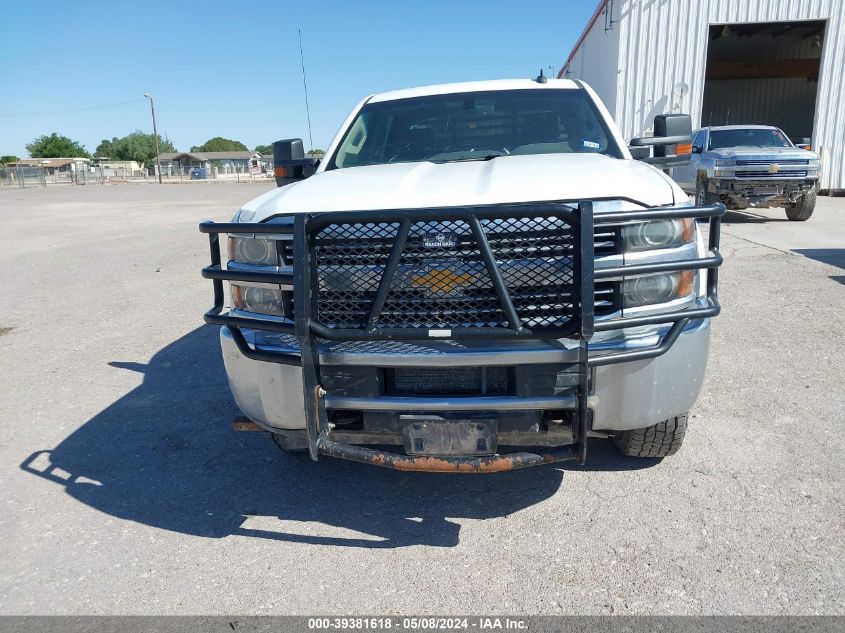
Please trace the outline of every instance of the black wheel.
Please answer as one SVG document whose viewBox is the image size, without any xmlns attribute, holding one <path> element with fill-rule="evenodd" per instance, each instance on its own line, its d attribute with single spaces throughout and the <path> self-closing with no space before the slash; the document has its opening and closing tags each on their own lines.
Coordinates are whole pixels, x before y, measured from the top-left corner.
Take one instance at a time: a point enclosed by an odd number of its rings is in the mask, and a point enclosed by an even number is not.
<svg viewBox="0 0 845 633">
<path fill-rule="evenodd" d="M 687 426 L 688 414 L 683 414 L 644 429 L 636 429 L 622 432 L 614 436 L 613 441 L 617 448 L 626 456 L 639 457 L 665 457 L 675 454 L 681 447 Z"/>
<path fill-rule="evenodd" d="M 696 187 L 695 204 L 697 206 L 705 206 L 712 203 L 712 198 L 707 191 L 707 181 L 700 178 Z"/>
<path fill-rule="evenodd" d="M 797 200 L 796 203 L 788 205 L 786 211 L 787 216 L 790 221 L 805 221 L 809 219 L 813 213 L 816 203 L 817 193 L 814 187 Z"/>
</svg>

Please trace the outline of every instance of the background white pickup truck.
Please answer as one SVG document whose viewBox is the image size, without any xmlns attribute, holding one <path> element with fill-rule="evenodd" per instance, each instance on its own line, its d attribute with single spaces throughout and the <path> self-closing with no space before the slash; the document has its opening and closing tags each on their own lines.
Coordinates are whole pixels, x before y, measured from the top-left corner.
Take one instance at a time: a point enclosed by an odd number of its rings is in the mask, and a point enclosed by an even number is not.
<svg viewBox="0 0 845 633">
<path fill-rule="evenodd" d="M 816 153 L 795 146 L 780 129 L 770 126 L 754 125 L 709 126 L 695 131 L 692 140 L 692 154 L 689 163 L 672 169 L 672 176 L 687 193 L 694 194 L 697 205 L 722 201 L 728 208 L 741 209 L 752 207 L 783 206 L 790 221 L 805 221 L 810 218 L 815 208 L 820 170 L 820 158 Z"/>
</svg>

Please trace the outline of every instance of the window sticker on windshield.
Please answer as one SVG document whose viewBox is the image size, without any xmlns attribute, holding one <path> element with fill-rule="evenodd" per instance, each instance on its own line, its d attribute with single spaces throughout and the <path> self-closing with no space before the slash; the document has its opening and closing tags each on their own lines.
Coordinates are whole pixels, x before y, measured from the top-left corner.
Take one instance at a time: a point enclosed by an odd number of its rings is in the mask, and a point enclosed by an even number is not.
<svg viewBox="0 0 845 633">
<path fill-rule="evenodd" d="M 583 146 L 589 148 L 597 149 L 601 148 L 599 143 L 585 140 L 583 142 Z"/>
</svg>

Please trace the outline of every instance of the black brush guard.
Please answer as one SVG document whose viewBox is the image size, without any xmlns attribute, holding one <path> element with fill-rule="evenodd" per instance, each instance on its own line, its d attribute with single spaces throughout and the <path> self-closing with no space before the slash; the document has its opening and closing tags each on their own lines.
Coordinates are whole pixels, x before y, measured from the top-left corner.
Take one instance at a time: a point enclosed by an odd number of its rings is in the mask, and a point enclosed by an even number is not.
<svg viewBox="0 0 845 633">
<path fill-rule="evenodd" d="M 590 411 L 588 405 L 589 370 L 593 367 L 652 358 L 668 352 L 689 321 L 717 316 L 720 310 L 717 292 L 718 268 L 723 261 L 719 251 L 720 220 L 726 209 L 723 205 L 651 208 L 644 210 L 607 212 L 594 215 L 591 200 L 574 203 L 536 203 L 438 209 L 410 209 L 352 212 L 306 213 L 274 217 L 263 223 L 200 223 L 200 231 L 209 235 L 212 265 L 203 269 L 203 277 L 213 280 L 214 306 L 203 316 L 206 323 L 226 326 L 241 353 L 253 360 L 301 366 L 308 442 L 311 459 L 317 460 L 320 454 L 406 471 L 453 472 L 495 472 L 572 459 L 583 465 L 586 459 Z M 553 339 L 569 338 L 579 341 L 575 444 L 557 448 L 480 457 L 409 456 L 333 441 L 326 412 L 325 393 L 320 384 L 318 339 L 337 341 L 370 340 L 421 340 L 435 336 L 452 338 Z M 440 223 L 445 221 L 462 222 L 469 226 L 507 325 L 452 327 L 447 330 L 415 327 L 385 328 L 377 327 L 412 225 L 422 222 Z M 568 228 L 567 237 L 572 243 L 571 318 L 556 327 L 527 327 L 519 316 L 482 225 L 509 218 L 555 218 Z M 393 223 L 399 224 L 365 327 L 349 328 L 330 327 L 318 319 L 316 236 L 331 225 L 361 225 Z M 709 218 L 709 242 L 706 256 L 692 259 L 594 269 L 594 225 L 618 225 L 641 220 Z M 706 305 L 655 315 L 594 320 L 594 281 L 626 276 L 707 268 Z M 226 270 L 221 263 L 220 234 L 268 236 L 291 235 L 293 246 L 292 272 Z M 293 323 L 224 313 L 224 281 L 277 284 L 293 288 L 295 311 Z M 595 332 L 658 324 L 672 324 L 654 347 L 590 356 L 587 343 Z M 248 345 L 241 328 L 294 335 L 300 346 L 300 354 L 272 352 Z M 572 398 L 561 398 L 561 409 L 572 408 Z"/>
</svg>

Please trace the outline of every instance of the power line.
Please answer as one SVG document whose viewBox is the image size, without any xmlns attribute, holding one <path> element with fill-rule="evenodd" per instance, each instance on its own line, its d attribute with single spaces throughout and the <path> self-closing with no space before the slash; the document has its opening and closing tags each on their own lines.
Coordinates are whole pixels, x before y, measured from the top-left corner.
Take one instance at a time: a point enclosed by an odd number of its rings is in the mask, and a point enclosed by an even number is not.
<svg viewBox="0 0 845 633">
<path fill-rule="evenodd" d="M 110 104 L 99 105 L 95 106 L 57 111 L 43 112 L 15 113 L 7 113 L 9 114 L 0 113 L 0 117 L 8 118 L 13 117 L 40 116 L 62 114 L 104 109 L 142 102 L 145 99 L 135 99 L 133 100 Z"/>
<path fill-rule="evenodd" d="M 298 29 L 299 37 L 299 42 L 304 90 L 305 94 L 306 108 L 308 124 L 310 150 L 314 150 L 311 127 L 310 112 L 308 96 L 303 53 L 302 44 L 301 29 Z"/>
</svg>

